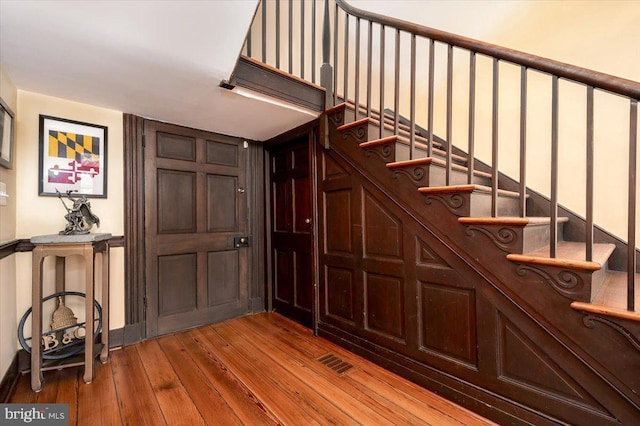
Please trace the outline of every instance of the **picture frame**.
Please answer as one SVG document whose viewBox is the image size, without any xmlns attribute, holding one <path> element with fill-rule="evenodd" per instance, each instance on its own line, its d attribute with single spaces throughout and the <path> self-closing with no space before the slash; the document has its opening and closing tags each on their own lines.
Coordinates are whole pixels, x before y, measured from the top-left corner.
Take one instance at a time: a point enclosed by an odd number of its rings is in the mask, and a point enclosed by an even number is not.
<svg viewBox="0 0 640 426">
<path fill-rule="evenodd" d="M 14 113 L 0 97 L 0 166 L 10 169 L 13 167 L 14 135 L 15 131 L 14 126 L 15 126 Z"/>
<path fill-rule="evenodd" d="M 57 196 L 59 192 L 64 194 L 68 191 L 72 191 L 77 195 L 96 198 L 107 198 L 107 168 L 108 128 L 104 126 L 49 116 L 40 114 L 39 119 L 39 196 Z"/>
</svg>

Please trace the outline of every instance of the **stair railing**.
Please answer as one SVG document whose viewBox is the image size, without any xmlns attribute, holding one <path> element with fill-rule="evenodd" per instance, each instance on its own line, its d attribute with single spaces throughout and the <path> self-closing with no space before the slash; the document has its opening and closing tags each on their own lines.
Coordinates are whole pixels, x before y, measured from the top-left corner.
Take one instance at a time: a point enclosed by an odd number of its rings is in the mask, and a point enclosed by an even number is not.
<svg viewBox="0 0 640 426">
<path fill-rule="evenodd" d="M 481 119 L 478 115 L 479 61 L 491 61 L 490 163 L 492 182 L 491 216 L 498 217 L 499 153 L 502 147 L 499 136 L 500 106 L 501 71 L 505 65 L 519 69 L 519 214 L 526 217 L 527 177 L 527 137 L 531 78 L 550 77 L 550 218 L 550 257 L 557 258 L 558 236 L 558 183 L 559 167 L 560 85 L 569 83 L 583 88 L 586 93 L 585 188 L 585 261 L 593 261 L 594 233 L 594 178 L 595 160 L 594 133 L 596 96 L 612 96 L 628 102 L 629 113 L 628 148 L 627 247 L 627 310 L 634 311 L 636 273 L 638 266 L 636 250 L 638 101 L 640 97 L 640 83 L 529 54 L 354 8 L 343 0 L 282 0 L 288 4 L 282 8 L 280 0 L 263 0 L 247 40 L 244 53 L 316 84 L 317 55 L 322 57 L 321 83 L 327 90 L 327 106 L 346 101 L 354 110 L 356 120 L 365 117 L 379 121 L 380 139 L 386 130 L 384 109 L 391 106 L 393 113 L 391 128 L 397 135 L 403 113 L 409 117 L 409 158 L 414 159 L 418 155 L 433 156 L 436 116 L 444 108 L 436 103 L 436 83 L 439 52 L 446 50 L 444 140 L 446 168 L 446 186 L 451 184 L 453 148 L 466 145 L 467 161 L 467 183 L 473 183 L 476 149 L 476 132 Z M 454 141 L 454 121 L 461 118 L 453 113 L 454 59 L 460 56 L 462 51 L 468 56 L 468 108 L 466 141 Z M 415 132 L 418 105 L 426 105 L 426 121 L 427 125 L 426 148 L 418 149 Z M 427 82 L 424 92 L 417 92 L 417 62 L 426 65 Z M 252 41 L 255 37 L 261 40 L 260 54 L 252 53 Z M 418 41 L 427 47 L 418 58 Z M 407 67 L 409 71 L 408 81 L 401 76 Z M 283 58 L 287 60 L 287 67 L 280 66 Z M 393 36 L 391 53 L 388 36 Z M 391 81 L 392 98 L 387 92 Z M 364 26 L 366 33 L 364 44 L 362 35 Z M 387 63 L 393 54 L 393 66 Z"/>
</svg>

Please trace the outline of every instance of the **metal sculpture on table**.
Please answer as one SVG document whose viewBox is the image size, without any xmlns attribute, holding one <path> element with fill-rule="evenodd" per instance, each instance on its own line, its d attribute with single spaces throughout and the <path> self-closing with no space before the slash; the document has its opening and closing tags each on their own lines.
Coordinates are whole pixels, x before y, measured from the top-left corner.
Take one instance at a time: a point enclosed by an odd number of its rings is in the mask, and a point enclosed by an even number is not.
<svg viewBox="0 0 640 426">
<path fill-rule="evenodd" d="M 66 191 L 66 197 L 74 203 L 70 209 L 62 198 L 62 194 L 56 189 L 58 196 L 67 212 L 65 219 L 67 220 L 67 224 L 64 230 L 59 232 L 60 235 L 76 235 L 89 233 L 94 224 L 98 227 L 100 226 L 100 221 L 98 217 L 92 213 L 90 203 L 85 196 L 73 197 L 72 193 L 78 191 L 72 190 Z"/>
</svg>

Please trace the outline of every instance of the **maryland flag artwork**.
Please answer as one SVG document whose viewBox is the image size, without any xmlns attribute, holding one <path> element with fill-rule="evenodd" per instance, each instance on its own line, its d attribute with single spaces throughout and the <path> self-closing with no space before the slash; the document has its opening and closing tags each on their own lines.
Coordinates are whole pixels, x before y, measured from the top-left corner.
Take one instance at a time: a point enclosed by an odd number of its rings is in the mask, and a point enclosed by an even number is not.
<svg viewBox="0 0 640 426">
<path fill-rule="evenodd" d="M 49 158 L 56 158 L 60 160 L 72 160 L 68 162 L 64 161 L 57 161 L 55 165 L 48 170 L 48 183 L 73 184 L 84 178 L 92 178 L 100 173 L 100 138 L 93 136 L 84 135 L 54 130 L 49 130 L 48 135 L 48 146 L 47 153 Z"/>
</svg>

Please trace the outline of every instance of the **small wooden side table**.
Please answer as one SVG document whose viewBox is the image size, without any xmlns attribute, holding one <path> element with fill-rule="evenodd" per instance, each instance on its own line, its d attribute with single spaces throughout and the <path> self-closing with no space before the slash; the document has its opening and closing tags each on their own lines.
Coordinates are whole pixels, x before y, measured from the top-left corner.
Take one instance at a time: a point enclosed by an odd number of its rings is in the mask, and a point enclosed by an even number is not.
<svg viewBox="0 0 640 426">
<path fill-rule="evenodd" d="M 97 233 L 80 235 L 51 235 L 35 236 L 30 239 L 35 246 L 32 253 L 32 331 L 31 360 L 31 386 L 33 391 L 37 392 L 41 390 L 43 381 L 42 366 L 42 347 L 39 339 L 42 334 L 42 292 L 43 285 L 42 274 L 44 258 L 48 256 L 56 256 L 56 291 L 64 291 L 64 261 L 67 256 L 79 255 L 85 259 L 85 286 L 86 290 L 85 305 L 85 313 L 86 329 L 84 353 L 84 383 L 92 383 L 94 376 L 94 333 L 93 329 L 95 320 L 94 304 L 95 298 L 95 262 L 96 254 L 101 254 L 102 262 L 101 292 L 102 300 L 102 346 L 100 357 L 102 363 L 106 363 L 108 359 L 109 344 L 108 340 L 109 330 L 109 248 L 108 241 L 112 235 L 108 233 Z"/>
</svg>

